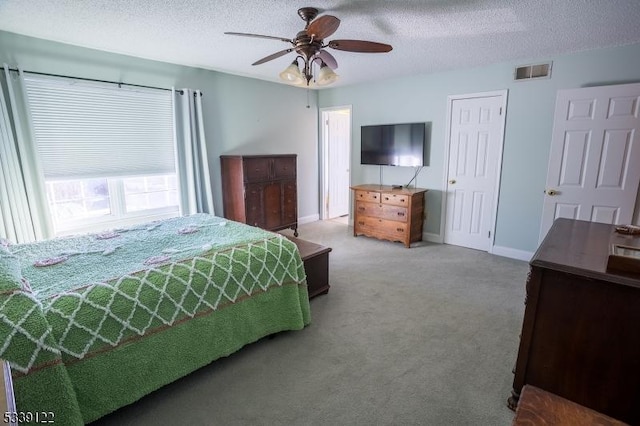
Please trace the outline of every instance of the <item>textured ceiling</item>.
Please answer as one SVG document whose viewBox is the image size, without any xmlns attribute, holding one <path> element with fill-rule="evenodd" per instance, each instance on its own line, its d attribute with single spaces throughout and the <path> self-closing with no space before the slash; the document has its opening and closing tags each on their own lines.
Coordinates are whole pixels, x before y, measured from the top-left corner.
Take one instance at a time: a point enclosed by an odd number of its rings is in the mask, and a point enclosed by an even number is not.
<svg viewBox="0 0 640 426">
<path fill-rule="evenodd" d="M 173 63 L 199 67 L 278 82 L 277 74 L 295 58 L 292 53 L 258 66 L 250 66 L 258 59 L 288 47 L 287 42 L 225 35 L 225 31 L 256 33 L 292 39 L 305 25 L 296 12 L 299 7 L 312 6 L 339 18 L 342 22 L 335 34 L 327 39 L 362 39 L 392 44 L 391 53 L 366 54 L 330 50 L 338 62 L 339 86 L 402 76 L 476 66 L 511 60 L 521 61 L 542 60 L 564 53 L 640 42 L 640 0 L 367 0 L 289 1 L 246 0 L 0 0 L 0 30 L 81 46 Z"/>
</svg>

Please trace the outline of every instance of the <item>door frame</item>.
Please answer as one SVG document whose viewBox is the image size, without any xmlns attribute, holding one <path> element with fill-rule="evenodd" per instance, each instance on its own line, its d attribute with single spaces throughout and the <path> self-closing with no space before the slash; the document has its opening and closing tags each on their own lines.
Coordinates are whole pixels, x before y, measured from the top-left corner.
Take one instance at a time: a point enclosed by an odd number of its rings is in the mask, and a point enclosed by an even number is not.
<svg viewBox="0 0 640 426">
<path fill-rule="evenodd" d="M 449 159 L 450 154 L 452 109 L 453 102 L 457 100 L 480 98 L 502 96 L 502 124 L 499 138 L 498 157 L 495 186 L 495 194 L 493 202 L 491 218 L 491 233 L 488 253 L 493 253 L 494 247 L 498 204 L 500 193 L 502 163 L 507 111 L 508 89 L 501 90 L 455 95 L 449 95 L 447 98 L 447 112 L 444 151 L 444 165 L 441 213 L 440 242 L 444 244 L 446 230 L 447 210 Z"/>
<path fill-rule="evenodd" d="M 328 195 L 328 175 L 329 171 L 328 146 L 327 136 L 325 128 L 325 115 L 331 111 L 345 110 L 349 110 L 349 123 L 348 148 L 347 152 L 349 157 L 349 185 L 351 185 L 352 153 L 353 148 L 352 109 L 352 105 L 345 105 L 343 106 L 326 107 L 319 109 L 319 118 L 320 140 L 319 146 L 320 168 L 320 198 L 319 202 L 320 206 L 320 219 L 324 220 L 328 218 L 328 209 L 325 201 Z"/>
</svg>

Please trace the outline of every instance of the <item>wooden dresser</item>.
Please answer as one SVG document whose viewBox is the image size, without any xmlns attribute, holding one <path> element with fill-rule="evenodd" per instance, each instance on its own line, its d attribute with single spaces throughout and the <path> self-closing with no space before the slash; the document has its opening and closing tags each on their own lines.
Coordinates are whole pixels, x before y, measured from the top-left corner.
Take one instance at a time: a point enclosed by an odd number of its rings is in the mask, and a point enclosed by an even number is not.
<svg viewBox="0 0 640 426">
<path fill-rule="evenodd" d="M 610 225 L 566 219 L 557 219 L 531 261 L 526 287 L 525 311 L 515 373 L 512 395 L 509 399 L 509 407 L 515 408 L 524 384 L 532 385 L 609 416 L 631 424 L 640 424 L 640 275 L 636 274 L 607 272 L 607 262 L 611 243 L 640 246 L 640 237 L 617 234 L 614 226 Z"/>
<path fill-rule="evenodd" d="M 221 155 L 221 171 L 223 198 L 223 206 L 225 218 L 274 231 L 289 228 L 294 229 L 294 235 L 298 237 L 297 226 L 297 157 L 294 153 L 286 155 Z"/>
<path fill-rule="evenodd" d="M 409 248 L 411 243 L 422 240 L 422 233 L 424 218 L 424 195 L 428 190 L 419 188 L 409 189 L 404 188 L 395 189 L 390 186 L 368 184 L 364 185 L 351 186 L 354 196 L 354 236 L 363 235 L 391 241 L 399 241 Z"/>
</svg>

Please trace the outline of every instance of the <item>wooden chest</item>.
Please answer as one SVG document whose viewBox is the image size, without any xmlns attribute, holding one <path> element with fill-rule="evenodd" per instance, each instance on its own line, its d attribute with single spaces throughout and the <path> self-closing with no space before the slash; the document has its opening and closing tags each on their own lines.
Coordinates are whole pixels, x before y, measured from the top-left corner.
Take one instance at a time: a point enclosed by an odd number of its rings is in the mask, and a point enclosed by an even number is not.
<svg viewBox="0 0 640 426">
<path fill-rule="evenodd" d="M 327 294 L 330 288 L 329 281 L 329 253 L 332 249 L 328 247 L 308 241 L 289 236 L 287 237 L 297 245 L 302 260 L 304 264 L 305 272 L 307 276 L 307 282 L 309 298 L 310 299 L 321 294 Z"/>
</svg>

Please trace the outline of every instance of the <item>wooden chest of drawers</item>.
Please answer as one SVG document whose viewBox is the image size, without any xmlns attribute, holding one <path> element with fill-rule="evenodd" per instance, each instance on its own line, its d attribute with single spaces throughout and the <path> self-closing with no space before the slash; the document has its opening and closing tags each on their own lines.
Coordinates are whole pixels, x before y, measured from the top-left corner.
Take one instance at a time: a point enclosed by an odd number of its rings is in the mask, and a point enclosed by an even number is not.
<svg viewBox="0 0 640 426">
<path fill-rule="evenodd" d="M 221 155 L 221 171 L 223 195 L 223 205 L 225 218 L 274 231 L 289 228 L 294 229 L 294 235 L 298 236 L 297 227 L 297 158 L 295 154 L 286 154 L 282 155 Z"/>
<path fill-rule="evenodd" d="M 363 235 L 391 241 L 400 241 L 408 248 L 412 242 L 421 241 L 424 217 L 424 193 L 428 190 L 419 188 L 409 189 L 394 189 L 390 186 L 372 185 L 359 185 L 351 187 L 354 192 L 354 236 Z"/>
<path fill-rule="evenodd" d="M 640 425 L 640 308 L 640 274 L 607 271 L 607 261 L 611 244 L 640 247 L 640 237 L 618 234 L 612 225 L 560 218 L 555 221 L 530 263 L 531 268 L 526 285 L 525 309 L 512 393 L 508 403 L 511 408 L 516 407 L 523 385 L 531 385 L 606 415 L 633 425 Z"/>
</svg>

